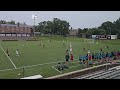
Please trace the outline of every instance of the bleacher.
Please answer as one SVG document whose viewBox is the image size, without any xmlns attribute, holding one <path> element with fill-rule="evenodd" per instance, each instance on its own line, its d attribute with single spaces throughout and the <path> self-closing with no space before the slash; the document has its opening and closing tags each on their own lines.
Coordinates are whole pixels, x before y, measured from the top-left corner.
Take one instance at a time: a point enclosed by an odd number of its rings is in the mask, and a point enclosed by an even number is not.
<svg viewBox="0 0 120 90">
<path fill-rule="evenodd" d="M 79 77 L 74 78 L 76 79 L 113 79 L 118 76 L 120 76 L 120 66 L 116 66 L 116 67 L 111 68 L 107 70 L 100 71 L 96 72 L 86 75 Z"/>
</svg>

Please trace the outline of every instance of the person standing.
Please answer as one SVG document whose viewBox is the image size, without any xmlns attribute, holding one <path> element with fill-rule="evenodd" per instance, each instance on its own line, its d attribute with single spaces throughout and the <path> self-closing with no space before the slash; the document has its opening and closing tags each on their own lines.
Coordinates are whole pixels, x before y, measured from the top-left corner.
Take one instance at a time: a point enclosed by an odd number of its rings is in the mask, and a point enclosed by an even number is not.
<svg viewBox="0 0 120 90">
<path fill-rule="evenodd" d="M 16 55 L 19 56 L 18 48 L 16 51 Z"/>
<path fill-rule="evenodd" d="M 67 64 L 69 61 L 69 54 L 67 53 L 65 57 L 66 61 Z"/>
<path fill-rule="evenodd" d="M 109 46 L 107 46 L 107 49 L 109 49 Z"/>
<path fill-rule="evenodd" d="M 70 56 L 70 60 L 73 61 L 74 59 L 73 53 L 71 53 Z"/>
<path fill-rule="evenodd" d="M 72 53 L 73 49 L 72 48 L 72 44 L 70 42 L 70 55 Z"/>
<path fill-rule="evenodd" d="M 8 48 L 7 49 L 7 55 L 10 56 Z"/>
<path fill-rule="evenodd" d="M 65 43 L 63 39 L 63 46 L 65 46 Z"/>
</svg>

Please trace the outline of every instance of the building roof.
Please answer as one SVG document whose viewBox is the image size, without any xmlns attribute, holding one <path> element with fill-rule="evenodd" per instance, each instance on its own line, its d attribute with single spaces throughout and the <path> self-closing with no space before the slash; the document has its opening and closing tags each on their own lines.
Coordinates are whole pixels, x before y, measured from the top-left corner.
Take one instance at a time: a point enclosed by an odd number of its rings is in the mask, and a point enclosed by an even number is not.
<svg viewBox="0 0 120 90">
<path fill-rule="evenodd" d="M 10 24 L 0 24 L 0 26 L 8 26 L 17 27 L 19 25 L 15 24 L 16 25 Z M 32 29 L 32 26 L 28 25 L 21 25 L 20 23 L 19 27 L 31 27 Z"/>
</svg>

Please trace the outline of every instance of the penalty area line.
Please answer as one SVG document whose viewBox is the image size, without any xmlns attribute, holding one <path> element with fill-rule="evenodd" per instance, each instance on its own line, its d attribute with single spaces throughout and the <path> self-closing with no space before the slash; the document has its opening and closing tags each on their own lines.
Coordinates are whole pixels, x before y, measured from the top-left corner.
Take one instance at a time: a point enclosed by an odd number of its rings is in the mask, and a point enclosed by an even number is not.
<svg viewBox="0 0 120 90">
<path fill-rule="evenodd" d="M 66 62 L 64 61 L 58 61 L 56 62 L 52 62 L 39 64 L 29 65 L 31 66 L 23 66 L 18 68 L 20 68 L 25 67 L 23 68 L 28 68 L 38 66 L 47 65 L 57 63 L 62 62 Z M 78 61 L 73 61 L 75 62 L 71 62 L 73 63 L 80 62 Z M 77 60 L 79 59 L 75 59 L 73 60 Z M 54 66 L 55 66 L 55 65 L 54 64 Z"/>
<path fill-rule="evenodd" d="M 60 73 L 63 73 L 57 69 L 53 66 L 51 66 L 53 69 Z"/>
<path fill-rule="evenodd" d="M 17 68 L 11 59 L 7 54 L 4 49 L 3 49 L 1 45 L 0 46 L 1 48 L 4 53 L 10 61 L 14 67 L 15 68 Z"/>
</svg>

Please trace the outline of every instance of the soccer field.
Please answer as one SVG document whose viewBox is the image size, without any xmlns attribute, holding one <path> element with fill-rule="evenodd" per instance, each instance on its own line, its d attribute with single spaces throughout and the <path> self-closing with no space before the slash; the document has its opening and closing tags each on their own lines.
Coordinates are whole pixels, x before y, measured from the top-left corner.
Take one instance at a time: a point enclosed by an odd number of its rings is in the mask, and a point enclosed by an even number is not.
<svg viewBox="0 0 120 90">
<path fill-rule="evenodd" d="M 94 43 L 86 43 L 85 44 L 84 39 L 78 38 L 67 37 L 67 38 L 59 36 L 55 36 L 51 37 L 39 37 L 39 41 L 4 41 L 0 42 L 1 47 L 0 48 L 0 78 L 11 79 L 15 79 L 39 74 L 43 76 L 44 78 L 52 76 L 57 75 L 68 72 L 81 69 L 83 65 L 79 65 L 79 55 L 85 55 L 86 53 L 87 52 L 83 51 L 83 48 L 90 49 L 92 54 L 92 52 L 100 52 L 100 48 L 103 48 L 103 50 L 108 52 L 113 50 L 116 51 L 120 50 L 120 40 L 110 40 L 98 41 L 97 40 L 98 44 Z M 65 60 L 65 53 L 66 49 L 69 49 L 69 45 L 71 41 L 73 49 L 74 57 L 74 62 L 70 63 L 71 68 L 68 69 L 61 72 L 56 70 L 54 67 L 58 62 L 66 61 Z M 7 48 L 8 48 L 10 55 L 11 56 L 7 57 L 6 52 Z M 17 56 L 16 53 L 16 49 L 20 50 L 19 51 L 20 56 Z M 43 47 L 39 44 L 42 43 L 46 46 L 44 47 Z M 65 43 L 65 46 L 63 46 L 63 39 Z M 109 50 L 106 48 L 108 44 L 109 48 Z M 49 41 L 51 38 L 51 44 L 50 41 Z M 20 74 L 20 75 L 17 74 L 21 73 Z"/>
</svg>

